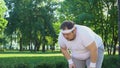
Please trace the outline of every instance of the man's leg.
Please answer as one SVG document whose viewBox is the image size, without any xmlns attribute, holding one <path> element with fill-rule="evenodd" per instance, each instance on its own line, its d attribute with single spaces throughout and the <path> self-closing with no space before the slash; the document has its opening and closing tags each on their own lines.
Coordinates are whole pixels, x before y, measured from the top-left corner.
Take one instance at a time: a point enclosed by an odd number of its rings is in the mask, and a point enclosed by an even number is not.
<svg viewBox="0 0 120 68">
<path fill-rule="evenodd" d="M 85 68 L 86 62 L 85 64 L 85 60 L 80 60 L 73 58 L 72 59 L 76 67 L 77 68 Z"/>
<path fill-rule="evenodd" d="M 103 45 L 99 47 L 98 48 L 98 56 L 96 64 L 96 68 L 101 68 L 102 66 L 102 64 L 104 56 L 104 46 Z M 90 58 L 86 60 L 87 68 L 88 68 L 88 67 L 90 63 Z"/>
<path fill-rule="evenodd" d="M 98 56 L 96 68 L 102 68 L 102 64 L 104 57 L 104 45 L 103 45 L 99 47 L 98 50 Z"/>
</svg>

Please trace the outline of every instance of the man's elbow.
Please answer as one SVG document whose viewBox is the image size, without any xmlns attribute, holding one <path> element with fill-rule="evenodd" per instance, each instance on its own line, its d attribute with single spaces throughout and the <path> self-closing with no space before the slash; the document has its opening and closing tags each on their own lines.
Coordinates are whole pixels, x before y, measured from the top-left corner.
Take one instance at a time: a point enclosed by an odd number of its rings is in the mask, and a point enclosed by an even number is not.
<svg viewBox="0 0 120 68">
<path fill-rule="evenodd" d="M 62 48 L 61 46 L 60 50 L 63 54 L 67 49 L 66 48 Z"/>
</svg>

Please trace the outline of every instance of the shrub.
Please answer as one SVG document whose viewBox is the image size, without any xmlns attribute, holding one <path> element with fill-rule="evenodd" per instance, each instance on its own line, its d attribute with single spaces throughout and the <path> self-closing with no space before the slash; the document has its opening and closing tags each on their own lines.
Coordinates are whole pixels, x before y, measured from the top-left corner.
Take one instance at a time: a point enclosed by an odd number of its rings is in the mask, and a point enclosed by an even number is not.
<svg viewBox="0 0 120 68">
<path fill-rule="evenodd" d="M 120 68 L 117 66 L 120 66 L 120 64 L 119 60 L 117 56 L 106 56 L 104 59 L 102 68 Z"/>
<path fill-rule="evenodd" d="M 67 63 L 63 61 L 60 61 L 56 62 L 56 68 L 67 68 Z"/>
<path fill-rule="evenodd" d="M 49 63 L 45 62 L 47 63 L 43 62 L 39 64 L 34 67 L 35 68 L 56 68 L 56 67 L 54 63 Z"/>
<path fill-rule="evenodd" d="M 39 64 L 34 67 L 35 68 L 68 68 L 66 62 L 64 61 L 56 61 L 55 63 L 51 62 L 53 63 L 44 62 Z"/>
<path fill-rule="evenodd" d="M 0 68 L 4 68 L 4 66 L 0 64 Z"/>
<path fill-rule="evenodd" d="M 24 63 L 17 63 L 19 64 L 15 64 L 14 68 L 29 68 L 29 65 Z"/>
</svg>

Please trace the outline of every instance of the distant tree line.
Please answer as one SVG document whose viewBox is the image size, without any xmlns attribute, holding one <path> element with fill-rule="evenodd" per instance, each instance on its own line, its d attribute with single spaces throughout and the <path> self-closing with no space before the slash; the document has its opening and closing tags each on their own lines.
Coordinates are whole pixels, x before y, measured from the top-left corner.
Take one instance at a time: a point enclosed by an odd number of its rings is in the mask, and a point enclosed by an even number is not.
<svg viewBox="0 0 120 68">
<path fill-rule="evenodd" d="M 4 31 L 6 27 L 8 22 L 7 21 L 4 17 L 4 14 L 7 10 L 7 8 L 5 4 L 4 0 L 0 0 L 0 45 L 3 45 L 1 44 L 6 43 L 4 35 Z"/>
<path fill-rule="evenodd" d="M 18 42 L 19 43 L 20 51 L 24 50 L 23 49 L 23 45 L 24 46 L 28 45 L 29 46 L 29 50 L 31 51 L 35 50 L 33 51 L 39 51 L 40 46 L 42 47 L 42 51 L 45 52 L 45 45 L 50 45 L 54 48 L 53 46 L 54 46 L 57 41 L 57 36 L 52 24 L 54 21 L 54 12 L 56 9 L 57 3 L 51 0 L 52 1 L 48 0 L 5 0 L 8 8 L 9 10 L 9 17 L 7 17 L 8 23 L 7 27 L 5 31 L 5 34 L 9 37 L 9 41 L 11 41 L 11 47 L 12 45 L 12 41 L 14 40 Z M 52 41 L 48 44 L 48 42 L 50 40 Z M 51 38 L 49 40 L 47 40 L 47 38 Z M 34 45 L 34 48 L 31 46 Z M 14 36 L 16 37 L 13 37 Z"/>
<path fill-rule="evenodd" d="M 8 22 L 7 26 L 4 29 L 4 33 L 2 32 L 5 38 L 3 39 L 10 42 L 11 40 L 11 45 L 12 47 L 12 42 L 13 40 L 19 43 L 20 51 L 24 50 L 23 49 L 23 46 L 29 46 L 29 50 L 32 51 L 39 51 L 41 46 L 43 52 L 45 52 L 45 47 L 51 47 L 52 50 L 56 49 L 55 48 L 55 44 L 57 44 L 57 38 L 58 36 L 60 23 L 65 20 L 70 20 L 74 21 L 78 24 L 83 25 L 85 25 L 91 28 L 98 34 L 102 37 L 105 47 L 105 49 L 109 55 L 115 55 L 117 48 L 115 48 L 119 45 L 118 34 L 118 7 L 117 0 L 64 0 L 63 2 L 59 2 L 59 0 L 5 0 L 6 4 L 6 5 L 8 8 L 8 15 L 6 18 Z M 34 45 L 34 48 L 32 48 L 32 45 Z"/>
<path fill-rule="evenodd" d="M 116 47 L 118 44 L 118 15 L 117 0 L 77 0 L 71 1 L 73 0 L 69 1 L 71 0 L 66 0 L 61 4 L 61 8 L 59 9 L 61 13 L 60 20 L 68 19 L 71 20 L 75 21 L 78 24 L 85 25 L 91 28 L 98 34 L 102 37 L 104 43 L 105 49 L 109 55 L 115 55 L 116 51 Z"/>
</svg>

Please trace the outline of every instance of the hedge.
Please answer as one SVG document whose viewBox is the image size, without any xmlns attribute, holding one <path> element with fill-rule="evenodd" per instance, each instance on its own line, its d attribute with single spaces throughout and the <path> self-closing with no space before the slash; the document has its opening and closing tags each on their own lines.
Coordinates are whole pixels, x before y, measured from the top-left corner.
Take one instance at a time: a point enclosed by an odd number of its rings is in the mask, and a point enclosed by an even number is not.
<svg viewBox="0 0 120 68">
<path fill-rule="evenodd" d="M 2 64 L 0 64 L 0 68 L 68 68 L 68 64 L 67 64 L 67 61 L 64 60 L 64 61 L 63 60 L 55 61 L 54 60 L 53 61 L 46 62 L 44 61 L 44 62 L 37 63 L 33 65 L 29 63 L 24 63 L 24 62 L 23 63 L 16 63 L 16 64 L 12 64 L 11 66 L 10 64 L 2 65 Z M 103 61 L 103 65 L 102 68 L 120 68 L 120 59 L 119 56 L 105 56 L 104 61 Z M 54 61 L 54 62 L 53 61 Z"/>
</svg>

